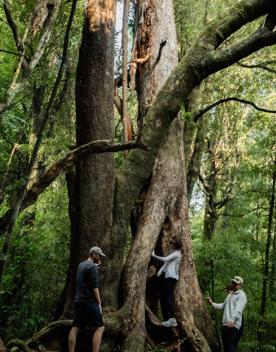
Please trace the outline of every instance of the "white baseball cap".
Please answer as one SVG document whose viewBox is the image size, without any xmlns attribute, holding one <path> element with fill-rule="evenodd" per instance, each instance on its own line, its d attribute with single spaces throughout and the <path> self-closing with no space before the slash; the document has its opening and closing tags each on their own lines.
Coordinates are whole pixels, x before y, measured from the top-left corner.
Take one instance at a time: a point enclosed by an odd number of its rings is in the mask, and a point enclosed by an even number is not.
<svg viewBox="0 0 276 352">
<path fill-rule="evenodd" d="M 238 276 L 236 276 L 232 279 L 231 280 L 231 281 L 237 283 L 235 284 L 239 284 L 242 285 L 244 281 L 242 277 Z"/>
</svg>

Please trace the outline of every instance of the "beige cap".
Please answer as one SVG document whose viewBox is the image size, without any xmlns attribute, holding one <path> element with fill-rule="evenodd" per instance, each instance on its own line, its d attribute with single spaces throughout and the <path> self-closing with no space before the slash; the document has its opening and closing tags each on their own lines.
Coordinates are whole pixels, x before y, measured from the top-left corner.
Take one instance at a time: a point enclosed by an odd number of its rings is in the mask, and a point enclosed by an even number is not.
<svg viewBox="0 0 276 352">
<path fill-rule="evenodd" d="M 232 279 L 231 280 L 231 281 L 237 283 L 235 284 L 239 284 L 242 285 L 244 281 L 242 277 L 236 276 Z"/>
<path fill-rule="evenodd" d="M 99 255 L 105 257 L 105 255 L 100 247 L 94 246 L 95 247 L 91 247 L 89 251 L 89 255 L 90 254 L 94 253 Z"/>
</svg>

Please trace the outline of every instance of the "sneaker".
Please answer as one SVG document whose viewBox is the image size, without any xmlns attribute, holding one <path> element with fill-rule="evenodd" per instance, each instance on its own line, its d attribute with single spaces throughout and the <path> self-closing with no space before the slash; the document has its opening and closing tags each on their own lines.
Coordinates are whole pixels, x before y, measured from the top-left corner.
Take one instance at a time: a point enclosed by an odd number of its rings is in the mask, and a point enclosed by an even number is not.
<svg viewBox="0 0 276 352">
<path fill-rule="evenodd" d="M 161 323 L 162 326 L 167 327 L 175 327 L 177 326 L 177 322 L 175 318 L 172 318 L 168 319 L 168 320 Z"/>
</svg>

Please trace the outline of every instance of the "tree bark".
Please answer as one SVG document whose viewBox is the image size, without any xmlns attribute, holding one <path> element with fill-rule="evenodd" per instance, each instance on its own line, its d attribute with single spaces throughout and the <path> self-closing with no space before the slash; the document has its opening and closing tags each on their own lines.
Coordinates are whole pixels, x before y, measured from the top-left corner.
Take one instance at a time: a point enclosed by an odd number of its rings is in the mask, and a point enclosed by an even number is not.
<svg viewBox="0 0 276 352">
<path fill-rule="evenodd" d="M 211 344 L 215 345 L 212 336 L 214 331 L 212 322 L 202 299 L 193 262 L 191 241 L 189 241 L 188 224 L 185 225 L 186 234 L 184 237 L 183 222 L 187 222 L 188 204 L 183 202 L 186 182 L 186 177 L 184 161 L 183 126 L 177 119 L 172 125 L 167 139 L 160 149 L 156 159 L 153 173 L 138 227 L 138 231 L 136 235 L 126 264 L 124 281 L 126 300 L 122 310 L 126 310 L 128 313 L 124 329 L 123 351 L 143 351 L 146 333 L 145 326 L 145 305 L 147 270 L 151 254 L 165 220 L 169 220 L 172 227 L 170 234 L 183 237 L 183 242 L 187 240 L 183 254 L 189 258 L 189 266 L 185 265 L 180 275 L 184 277 L 189 276 L 188 285 L 192 286 L 189 293 L 186 286 L 184 295 L 189 297 L 178 301 L 179 317 L 181 321 L 181 327 L 188 336 L 190 342 L 197 351 L 209 351 L 208 343 L 201 331 L 205 332 L 206 336 Z M 166 44 L 159 59 L 163 61 L 163 66 L 155 65 L 160 51 L 160 46 L 153 49 L 149 43 L 160 43 L 162 37 L 167 39 L 165 33 L 169 32 L 167 25 L 171 26 L 169 31 L 175 30 L 173 16 L 169 17 L 173 4 L 167 1 L 153 7 L 151 2 L 143 2 L 141 9 L 148 15 L 143 17 L 147 25 L 145 29 L 141 23 L 139 29 L 142 33 L 147 31 L 148 47 L 143 49 L 143 53 L 150 53 L 149 59 L 144 65 L 143 76 L 140 71 L 140 92 L 139 103 L 143 105 L 139 113 L 144 113 L 153 102 L 164 81 L 170 73 L 177 61 L 176 51 L 170 53 L 174 58 L 174 62 L 168 57 L 161 55 L 166 53 Z M 201 318 L 209 322 L 209 330 L 201 322 Z M 167 20 L 165 28 L 161 27 L 164 23 L 159 19 L 165 16 Z M 163 23 L 160 27 L 155 28 L 156 23 Z M 176 42 L 168 39 L 171 46 Z M 195 304 L 195 308 L 190 307 L 191 302 Z M 168 68 L 164 73 L 164 66 Z M 189 298 L 191 293 L 194 298 Z M 184 310 L 186 315 L 182 315 Z"/>
<path fill-rule="evenodd" d="M 76 130 L 77 146 L 99 139 L 113 139 L 113 82 L 115 6 L 116 2 L 112 0 L 107 0 L 99 2 L 95 0 L 89 0 L 86 9 L 77 71 L 76 88 Z M 101 291 L 103 305 L 116 306 L 117 300 L 111 285 L 113 281 L 112 259 L 113 245 L 112 247 L 113 238 L 112 233 L 114 182 L 114 162 L 112 153 L 103 155 L 91 155 L 79 161 L 76 167 L 76 176 L 77 198 L 76 204 L 77 220 L 77 236 L 78 240 L 75 247 L 73 257 L 75 258 L 74 271 L 70 274 L 68 287 L 74 288 L 75 275 L 78 263 L 87 256 L 90 247 L 94 245 L 102 246 L 109 260 L 101 269 L 101 279 L 105 284 Z M 74 289 L 67 291 L 64 312 L 63 316 L 71 316 L 74 293 Z"/>
<path fill-rule="evenodd" d="M 195 351 L 218 351 L 217 341 L 215 340 L 214 325 L 209 314 L 198 283 L 196 270 L 193 258 L 192 247 L 192 241 L 190 235 L 188 212 L 188 201 L 186 187 L 187 187 L 185 177 L 183 186 L 184 190 L 182 197 L 179 200 L 177 226 L 182 230 L 182 245 L 183 257 L 180 269 L 180 271 L 184 273 L 180 277 L 178 285 L 176 288 L 176 293 L 177 317 L 183 331 L 185 332 Z"/>
<path fill-rule="evenodd" d="M 175 204 L 178 194 L 183 191 L 182 184 L 182 179 L 183 171 L 181 161 L 183 161 L 183 144 L 179 143 L 182 139 L 182 130 L 180 121 L 176 120 L 172 125 L 168 139 L 159 153 L 154 168 L 150 187 L 147 193 L 142 215 L 139 222 L 138 231 L 133 242 L 127 261 L 125 271 L 124 287 L 126 299 L 123 309 L 128 311 L 127 319 L 125 321 L 124 331 L 125 337 L 122 349 L 124 352 L 131 351 L 144 351 L 144 346 L 146 333 L 145 326 L 145 301 L 148 266 L 151 255 L 166 217 L 170 215 Z"/>
<path fill-rule="evenodd" d="M 122 101 L 121 106 L 123 126 L 123 140 L 126 142 L 132 139 L 133 131 L 132 124 L 128 112 L 128 98 L 127 94 L 128 82 L 128 22 L 129 14 L 130 0 L 124 0 L 123 22 L 122 45 L 123 52 L 122 75 Z"/>
<path fill-rule="evenodd" d="M 183 126 L 177 119 L 172 125 L 168 138 L 158 155 L 154 168 L 150 187 L 148 191 L 138 229 L 126 264 L 125 277 L 126 300 L 123 309 L 128 311 L 127 317 L 124 328 L 125 337 L 123 345 L 123 351 L 133 351 L 134 347 L 136 351 L 143 351 L 146 333 L 145 328 L 145 298 L 147 275 L 147 270 L 151 254 L 154 248 L 165 220 L 167 217 L 172 225 L 172 233 L 182 239 L 183 253 L 183 259 L 179 283 L 176 290 L 177 316 L 182 330 L 186 334 L 195 351 L 210 351 L 208 341 L 215 351 L 216 344 L 213 337 L 214 327 L 204 302 L 198 283 L 192 253 L 192 248 L 188 222 L 188 205 L 186 195 L 183 138 Z"/>
</svg>

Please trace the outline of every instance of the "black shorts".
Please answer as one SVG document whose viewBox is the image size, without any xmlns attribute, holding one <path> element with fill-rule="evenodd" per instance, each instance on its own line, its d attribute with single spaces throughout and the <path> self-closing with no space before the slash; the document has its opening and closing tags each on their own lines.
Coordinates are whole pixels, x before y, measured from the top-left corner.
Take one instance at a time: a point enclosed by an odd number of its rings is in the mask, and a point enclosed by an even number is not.
<svg viewBox="0 0 276 352">
<path fill-rule="evenodd" d="M 73 326 L 81 328 L 90 327 L 99 327 L 103 326 L 102 314 L 101 314 L 99 306 L 96 302 L 75 302 L 75 311 L 74 315 Z"/>
</svg>

